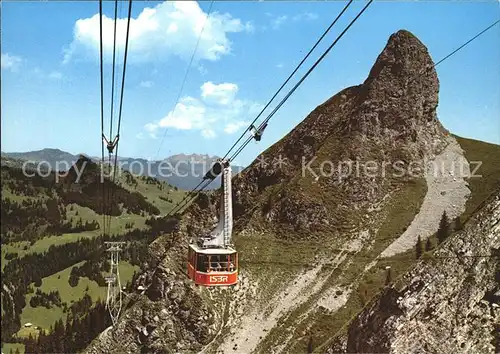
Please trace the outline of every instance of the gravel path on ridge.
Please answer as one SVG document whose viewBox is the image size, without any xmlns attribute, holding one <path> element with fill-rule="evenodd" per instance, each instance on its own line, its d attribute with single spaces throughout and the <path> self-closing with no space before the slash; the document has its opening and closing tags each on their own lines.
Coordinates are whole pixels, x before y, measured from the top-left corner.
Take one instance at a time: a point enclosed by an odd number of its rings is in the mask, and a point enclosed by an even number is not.
<svg viewBox="0 0 500 354">
<path fill-rule="evenodd" d="M 415 217 L 411 224 L 406 231 L 380 254 L 381 258 L 389 257 L 406 251 L 414 247 L 417 241 L 419 234 L 423 242 L 438 230 L 440 220 L 445 210 L 450 221 L 464 212 L 466 202 L 471 192 L 465 179 L 470 176 L 470 168 L 469 163 L 464 156 L 462 149 L 454 138 L 448 137 L 449 144 L 441 154 L 437 155 L 434 161 L 428 164 L 425 176 L 428 190 L 425 196 L 419 212 Z"/>
</svg>

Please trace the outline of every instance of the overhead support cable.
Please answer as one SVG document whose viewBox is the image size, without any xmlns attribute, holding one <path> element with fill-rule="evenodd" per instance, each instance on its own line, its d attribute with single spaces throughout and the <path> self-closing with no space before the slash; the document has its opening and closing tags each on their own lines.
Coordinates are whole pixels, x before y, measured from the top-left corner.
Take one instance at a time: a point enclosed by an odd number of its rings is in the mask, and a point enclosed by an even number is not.
<svg viewBox="0 0 500 354">
<path fill-rule="evenodd" d="M 113 174 L 111 186 L 111 200 L 113 199 L 114 189 L 116 179 L 118 152 L 120 133 L 122 114 L 123 102 L 125 82 L 128 51 L 129 40 L 130 24 L 131 15 L 132 9 L 132 0 L 129 0 L 128 16 L 125 42 L 124 57 L 122 77 L 121 91 L 120 96 L 120 101 L 118 117 L 118 122 L 116 140 L 116 150 L 114 153 L 114 157 Z"/>
<path fill-rule="evenodd" d="M 112 77 L 111 96 L 110 119 L 110 132 L 109 134 L 110 140 L 113 135 L 113 126 L 114 104 L 115 74 L 115 70 L 116 48 L 116 35 L 117 21 L 117 17 L 118 5 L 117 7 L 118 0 L 115 0 L 114 5 L 114 23 L 113 44 L 113 48 L 112 71 Z"/>
<path fill-rule="evenodd" d="M 118 120 L 117 135 L 113 139 L 113 123 L 115 94 L 114 96 L 115 86 L 116 48 L 116 42 L 117 12 L 118 11 L 117 0 L 115 0 L 114 17 L 114 26 L 112 72 L 111 106 L 110 109 L 110 135 L 108 140 L 104 133 L 104 98 L 103 69 L 103 38 L 102 15 L 102 0 L 99 0 L 100 48 L 100 71 L 101 101 L 101 138 L 102 156 L 101 167 L 102 187 L 103 239 L 109 236 L 111 229 L 113 193 L 116 179 L 116 171 L 123 103 L 125 79 L 129 39 L 132 4 L 132 0 L 129 0 L 129 4 L 125 44 L 123 69 Z M 122 249 L 118 246 L 124 242 L 110 242 L 114 245 L 107 251 L 112 251 L 111 260 L 110 276 L 105 278 L 108 286 L 106 305 L 112 319 L 114 326 L 119 316 L 122 306 L 120 277 L 119 270 L 119 251 Z M 108 168 L 113 171 L 112 181 L 108 185 L 107 191 L 108 193 L 106 202 L 104 171 L 104 149 L 105 145 L 108 151 Z M 115 152 L 114 163 L 114 167 L 111 166 L 111 155 Z M 106 210 L 106 203 L 109 208 Z"/>
<path fill-rule="evenodd" d="M 314 70 L 319 64 L 333 48 L 349 29 L 358 19 L 366 10 L 371 4 L 374 0 L 370 0 L 349 24 L 333 42 L 324 52 L 319 58 L 311 67 L 306 73 L 295 85 L 267 117 L 259 126 L 258 130 L 265 125 L 267 125 L 269 121 L 288 99 L 303 82 Z M 238 156 L 241 152 L 248 144 L 252 139 L 247 139 L 243 146 L 238 149 L 237 153 L 233 154 L 230 160 L 232 160 Z"/>
<path fill-rule="evenodd" d="M 114 20 L 113 43 L 112 73 L 111 94 L 110 117 L 110 122 L 109 139 L 111 140 L 113 135 L 113 119 L 114 115 L 115 87 L 116 48 L 116 33 L 118 14 L 118 5 L 117 7 L 118 0 L 115 0 L 114 5 Z M 113 151 L 119 139 L 116 137 L 111 141 L 108 141 L 104 135 L 103 137 L 104 141 L 108 150 L 108 165 L 111 169 L 111 160 Z M 108 188 L 107 198 L 108 210 L 109 217 L 107 226 L 109 231 L 111 228 L 111 221 L 112 203 L 111 188 Z"/>
<path fill-rule="evenodd" d="M 276 92 L 252 122 L 251 122 L 249 127 L 242 134 L 224 156 L 223 159 L 225 159 L 236 145 L 238 144 L 245 135 L 247 131 L 253 127 L 255 123 L 258 119 L 269 106 L 281 91 L 295 74 L 320 43 L 327 34 L 348 8 L 352 4 L 353 0 L 350 0 L 329 26 L 319 38 L 303 59 L 301 61 L 295 68 L 285 81 Z"/>
<path fill-rule="evenodd" d="M 124 58 L 122 78 L 118 119 L 117 135 L 113 138 L 113 119 L 115 112 L 114 104 L 115 92 L 115 82 L 116 54 L 117 48 L 116 44 L 117 36 L 116 32 L 117 28 L 118 12 L 118 1 L 115 0 L 114 7 L 113 57 L 112 62 L 112 83 L 111 96 L 110 119 L 110 129 L 109 127 L 110 137 L 108 141 L 104 133 L 104 95 L 103 54 L 103 36 L 102 17 L 103 13 L 102 0 L 99 0 L 100 47 L 100 65 L 101 107 L 101 144 L 102 148 L 101 157 L 101 170 L 102 178 L 104 177 L 105 161 L 104 154 L 105 146 L 108 151 L 108 167 L 110 174 L 112 170 L 113 176 L 109 179 L 113 182 L 108 185 L 106 196 L 105 179 L 102 180 L 102 191 L 103 235 L 109 234 L 111 227 L 112 204 L 114 191 L 114 186 L 116 179 L 116 173 L 118 150 L 118 146 L 120 135 L 125 79 L 128 49 L 132 6 L 132 0 L 129 0 L 129 4 L 126 33 Z M 112 166 L 112 155 L 114 153 L 114 162 Z"/>
<path fill-rule="evenodd" d="M 499 23 L 500 23 L 500 20 L 498 20 L 492 24 L 470 39 L 459 47 L 433 65 L 436 66 L 438 65 L 459 51 L 473 41 L 486 32 L 493 27 Z"/>
<path fill-rule="evenodd" d="M 103 63 L 103 44 L 102 21 L 102 0 L 99 0 L 99 16 L 100 38 L 100 50 L 99 48 L 100 56 L 100 103 L 101 125 L 101 137 L 100 137 L 102 149 L 101 168 L 101 178 L 103 177 L 105 160 L 104 157 L 104 144 L 102 138 L 104 135 L 104 102 Z M 106 210 L 105 195 L 104 180 L 101 180 L 102 194 L 102 206 L 101 210 L 103 217 L 103 223 L 102 227 L 103 231 L 103 236 L 106 235 Z"/>
<path fill-rule="evenodd" d="M 214 0 L 212 0 L 209 6 L 207 13 L 207 17 L 206 17 L 199 34 L 197 40 L 196 44 L 185 72 L 183 80 L 179 91 L 172 110 L 172 116 L 174 116 L 175 112 L 184 88 L 191 67 L 201 39 L 203 33 L 207 22 L 209 21 L 209 17 L 211 14 L 214 2 Z M 158 159 L 160 152 L 162 146 L 167 133 L 168 128 L 165 128 L 164 133 L 160 141 L 160 145 L 157 152 L 155 159 L 156 160 Z"/>
<path fill-rule="evenodd" d="M 211 181 L 210 181 L 203 180 L 198 183 L 198 185 L 193 188 L 190 192 L 186 194 L 182 200 L 176 204 L 176 206 L 165 216 L 169 216 L 174 214 L 178 212 L 193 199 L 194 199 L 198 192 L 200 192 L 206 188 Z M 198 190 L 197 189 L 204 183 L 206 184 L 203 186 Z"/>
<path fill-rule="evenodd" d="M 254 135 L 248 138 L 244 143 L 229 160 L 230 161 L 240 153 L 255 136 L 255 132 L 260 133 L 267 124 L 270 119 L 290 96 L 296 89 L 315 68 L 353 24 L 373 1 L 371 0 L 368 3 L 344 30 L 309 70 L 280 103 L 278 106 L 254 132 Z M 352 0 L 348 3 L 310 50 L 288 78 L 271 99 L 265 107 L 254 120 L 243 134 L 224 156 L 223 159 L 227 157 L 231 151 L 244 136 L 246 132 L 251 129 L 256 121 L 265 110 L 297 71 L 328 32 L 338 20 L 352 2 Z M 203 191 L 213 180 L 209 180 L 201 189 L 196 191 L 196 194 L 192 194 L 201 183 L 187 194 L 182 201 L 177 204 L 166 216 L 169 216 L 180 210 L 179 206 L 182 204 L 181 208 L 193 200 L 197 196 L 199 192 Z"/>
</svg>

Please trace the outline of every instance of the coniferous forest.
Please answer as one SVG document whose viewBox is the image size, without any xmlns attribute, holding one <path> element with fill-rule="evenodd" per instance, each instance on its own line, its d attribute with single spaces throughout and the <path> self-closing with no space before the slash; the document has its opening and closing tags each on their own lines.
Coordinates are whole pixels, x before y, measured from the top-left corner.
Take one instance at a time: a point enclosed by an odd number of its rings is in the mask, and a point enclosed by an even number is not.
<svg viewBox="0 0 500 354">
<path fill-rule="evenodd" d="M 104 241 L 127 241 L 119 258 L 142 269 L 148 260 L 148 244 L 158 236 L 163 226 L 161 219 L 146 218 L 146 228 L 134 228 L 134 222 L 125 222 L 124 233 L 115 233 L 89 238 L 79 238 L 67 243 L 51 245 L 43 252 L 7 252 L 2 256 L 6 262 L 2 270 L 2 300 L 1 337 L 2 343 L 24 343 L 26 353 L 76 352 L 82 349 L 100 333 L 111 324 L 109 315 L 105 307 L 104 299 L 94 302 L 86 292 L 81 299 L 69 305 L 61 300 L 61 295 L 57 289 L 41 291 L 42 279 L 71 267 L 68 282 L 71 287 L 76 287 L 83 277 L 95 282 L 101 287 L 107 286 L 102 272 L 109 271 L 109 262 Z M 1 165 L 2 192 L 9 191 L 1 200 L 1 245 L 25 242 L 24 250 L 45 237 L 99 230 L 101 225 L 95 220 L 86 220 L 73 211 L 74 205 L 91 209 L 98 214 L 102 214 L 103 201 L 100 188 L 95 188 L 100 171 L 93 162 L 87 161 L 87 168 L 77 184 L 74 170 L 56 183 L 55 173 L 43 178 L 37 174 L 27 177 L 20 169 Z M 159 213 L 159 209 L 138 192 L 130 191 L 105 179 L 104 187 L 113 188 L 113 196 L 105 210 L 107 215 L 120 216 L 125 209 L 129 214 L 144 215 L 154 215 Z M 61 319 L 48 328 L 39 328 L 37 334 L 22 338 L 16 335 L 22 327 L 21 314 L 27 303 L 27 294 L 31 294 L 28 303 L 31 308 L 63 308 L 66 314 L 66 322 Z M 162 190 L 164 185 L 153 179 L 149 178 L 139 181 Z M 126 182 L 136 188 L 139 183 L 131 174 L 125 174 Z M 138 277 L 136 272 L 127 286 L 127 291 L 134 292 L 133 281 Z"/>
</svg>

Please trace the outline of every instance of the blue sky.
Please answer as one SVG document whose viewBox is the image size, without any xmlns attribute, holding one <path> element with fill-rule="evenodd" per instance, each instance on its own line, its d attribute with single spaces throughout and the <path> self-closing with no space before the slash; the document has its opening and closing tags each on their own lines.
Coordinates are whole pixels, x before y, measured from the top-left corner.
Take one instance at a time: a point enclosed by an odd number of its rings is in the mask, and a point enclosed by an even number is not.
<svg viewBox="0 0 500 354">
<path fill-rule="evenodd" d="M 203 153 L 223 155 L 276 90 L 345 4 L 339 1 L 309 2 L 216 2 L 202 34 L 197 53 L 176 109 L 172 112 L 190 58 L 210 5 L 208 1 L 188 3 L 140 1 L 133 4 L 131 36 L 124 97 L 119 155 L 149 158 L 161 158 L 177 153 Z M 98 47 L 98 2 L 2 2 L 2 120 L 1 125 L 2 151 L 26 151 L 52 147 L 75 153 L 83 152 L 100 156 L 100 105 Z M 251 143 L 235 162 L 247 165 L 261 152 L 285 135 L 317 106 L 343 88 L 362 83 L 390 35 L 400 29 L 410 30 L 426 44 L 434 60 L 438 60 L 500 17 L 500 2 L 493 1 L 403 1 L 399 2 L 375 1 L 274 117 L 260 143 Z M 440 83 L 439 118 L 446 128 L 459 135 L 500 144 L 500 25 L 498 25 L 437 67 Z M 110 116 L 111 48 L 113 2 L 105 2 L 105 32 L 105 127 L 108 132 Z M 355 1 L 300 72 L 304 73 L 364 5 L 365 1 Z M 119 24 L 119 80 L 121 76 L 124 30 L 128 2 L 122 2 Z"/>
</svg>

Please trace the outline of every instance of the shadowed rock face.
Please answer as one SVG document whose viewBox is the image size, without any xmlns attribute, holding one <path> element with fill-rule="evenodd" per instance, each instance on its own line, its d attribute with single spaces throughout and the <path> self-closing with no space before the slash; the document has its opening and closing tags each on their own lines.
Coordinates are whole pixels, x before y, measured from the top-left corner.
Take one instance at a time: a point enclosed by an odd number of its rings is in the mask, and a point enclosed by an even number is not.
<svg viewBox="0 0 500 354">
<path fill-rule="evenodd" d="M 372 68 L 368 77 L 361 88 L 362 93 L 358 95 L 358 104 L 359 114 L 357 119 L 351 120 L 350 130 L 361 130 L 365 135 L 390 137 L 416 142 L 418 137 L 419 143 L 426 140 L 417 134 L 421 132 L 432 134 L 437 134 L 440 126 L 437 121 L 436 111 L 438 100 L 439 83 L 433 62 L 425 46 L 414 36 L 410 32 L 402 30 L 390 36 L 388 43 Z"/>
<path fill-rule="evenodd" d="M 443 129 L 435 117 L 438 97 L 438 82 L 432 61 L 424 45 L 408 31 L 400 31 L 391 36 L 364 84 L 343 90 L 312 111 L 307 118 L 286 136 L 268 149 L 242 173 L 233 179 L 234 214 L 237 232 L 250 223 L 269 230 L 292 230 L 290 238 L 302 233 L 309 235 L 326 228 L 330 230 L 350 222 L 352 210 L 368 208 L 373 201 L 380 201 L 392 188 L 390 179 L 350 176 L 338 179 L 336 174 L 316 181 L 310 176 L 303 176 L 302 164 L 316 158 L 313 167 L 326 160 L 336 163 L 347 160 L 378 161 L 402 160 L 406 163 L 415 159 L 419 160 L 440 150 L 444 144 Z M 158 266 L 139 277 L 139 283 L 148 289 L 143 295 L 138 295 L 123 313 L 118 325 L 104 334 L 87 349 L 89 353 L 111 352 L 152 352 L 195 351 L 208 344 L 223 321 L 209 302 L 217 303 L 217 292 L 201 291 L 186 283 L 185 260 L 189 238 L 198 236 L 212 226 L 217 198 L 211 196 L 192 205 L 182 219 L 179 232 L 157 239 L 151 246 L 151 251 L 160 262 Z M 280 165 L 275 163 L 280 157 L 287 162 Z M 141 318 L 141 314 L 152 310 L 153 314 Z"/>
<path fill-rule="evenodd" d="M 107 353 L 119 354 L 128 353 L 172 353 L 197 352 L 210 341 L 216 330 L 219 323 L 211 303 L 202 294 L 201 289 L 186 279 L 186 262 L 189 240 L 211 227 L 212 220 L 208 217 L 209 213 L 205 210 L 201 210 L 200 205 L 209 204 L 209 209 L 214 210 L 213 198 L 202 198 L 193 203 L 180 224 L 174 218 L 164 221 L 163 228 L 174 229 L 173 232 L 158 238 L 150 244 L 149 251 L 152 265 L 151 269 L 140 275 L 133 287 L 143 289 L 131 294 L 124 299 L 124 304 L 119 322 L 114 328 L 110 328 L 104 332 L 86 348 L 85 352 L 94 354 Z"/>
<path fill-rule="evenodd" d="M 346 161 L 377 161 L 380 166 L 383 161 L 390 163 L 400 160 L 406 165 L 413 161 L 419 161 L 426 157 L 431 157 L 445 147 L 444 129 L 436 118 L 439 84 L 433 62 L 425 46 L 410 32 L 401 30 L 391 36 L 363 84 L 345 89 L 334 96 L 311 112 L 307 118 L 285 137 L 268 149 L 234 180 L 235 191 L 235 215 L 241 215 L 258 203 L 267 204 L 259 197 L 271 187 L 290 185 L 305 175 L 314 178 L 305 168 L 311 160 L 316 159 L 311 165 L 319 168 L 324 161 L 335 167 Z M 307 191 L 291 193 L 288 189 L 287 197 L 278 205 L 267 208 L 267 219 L 270 223 L 295 224 L 295 229 L 311 231 L 338 224 L 339 220 L 348 216 L 339 214 L 339 218 L 328 220 L 328 210 L 322 210 L 313 202 L 308 202 Z M 355 207 L 363 207 L 363 203 L 377 198 L 387 191 L 387 183 L 389 179 L 371 178 L 364 176 L 350 177 L 336 183 L 340 173 L 333 173 L 328 179 L 320 178 L 318 184 L 333 195 L 341 196 L 338 202 L 351 209 L 354 203 L 361 203 Z M 296 224 L 297 204 L 306 210 L 317 210 L 312 214 L 321 216 L 309 221 L 300 220 Z M 278 165 L 280 155 L 287 163 Z"/>
<path fill-rule="evenodd" d="M 498 276 L 500 271 L 500 188 L 462 230 L 445 242 L 435 254 L 432 262 L 424 261 L 417 264 L 414 269 L 405 276 L 403 285 L 399 291 L 392 288 L 387 289 L 348 325 L 347 335 L 336 340 L 326 353 L 419 353 L 428 352 L 451 353 L 496 353 L 500 344 L 498 333 L 498 324 L 500 320 L 500 308 L 498 304 L 500 297 L 500 285 Z"/>
</svg>

